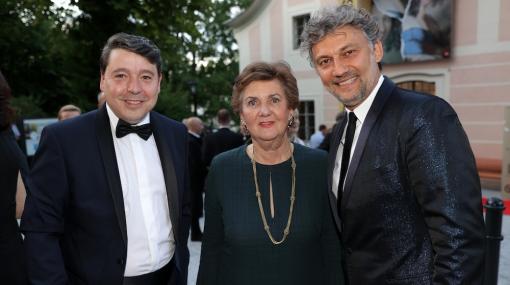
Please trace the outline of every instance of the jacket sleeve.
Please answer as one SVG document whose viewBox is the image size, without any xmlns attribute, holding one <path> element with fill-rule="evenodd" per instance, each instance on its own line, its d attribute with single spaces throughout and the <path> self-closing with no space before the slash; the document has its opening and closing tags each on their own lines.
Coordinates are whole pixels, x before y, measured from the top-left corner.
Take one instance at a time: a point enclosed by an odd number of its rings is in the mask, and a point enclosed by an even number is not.
<svg viewBox="0 0 510 285">
<path fill-rule="evenodd" d="M 49 127 L 43 129 L 39 147 L 35 156 L 32 170 L 26 182 L 27 195 L 24 212 L 21 221 L 21 228 L 25 236 L 24 244 L 28 269 L 30 284 L 66 284 L 68 279 L 59 243 L 64 230 L 64 219 L 69 194 L 68 184 L 64 160 L 57 139 Z"/>
<path fill-rule="evenodd" d="M 205 214 L 204 235 L 202 245 L 200 263 L 197 281 L 197 285 L 211 285 L 218 284 L 218 272 L 221 265 L 221 253 L 224 237 L 224 230 L 222 216 L 222 211 L 221 202 L 218 194 L 221 183 L 215 183 L 219 179 L 218 174 L 213 160 L 213 164 L 207 177 L 206 186 L 207 190 L 205 196 Z"/>
<path fill-rule="evenodd" d="M 184 173 L 184 184 L 181 202 L 181 213 L 180 221 L 181 227 L 179 230 L 179 237 L 178 245 L 181 259 L 178 277 L 176 280 L 172 280 L 171 285 L 185 285 L 187 284 L 189 260 L 190 258 L 189 249 L 187 245 L 191 219 L 191 203 L 190 196 L 191 198 L 190 180 L 189 161 L 188 157 L 189 153 L 189 148 L 187 132 L 184 127 L 181 131 L 184 138 L 183 140 L 184 150 L 182 158 L 181 158 L 184 165 L 183 169 Z"/>
<path fill-rule="evenodd" d="M 327 284 L 336 285 L 344 284 L 344 275 L 341 257 L 341 243 L 340 238 L 333 220 L 332 213 L 329 204 L 328 195 L 327 193 L 328 189 L 324 189 L 325 194 L 323 200 L 324 200 L 323 215 L 323 222 L 321 238 L 320 240 L 322 251 L 323 260 L 325 268 L 325 273 Z"/>
<path fill-rule="evenodd" d="M 484 224 L 482 211 L 480 183 L 473 154 L 467 137 L 454 110 L 443 100 L 435 98 L 418 107 L 419 111 L 415 112 L 411 124 L 405 145 L 405 158 L 407 162 L 407 173 L 411 186 L 422 209 L 436 256 L 434 258 L 434 284 L 482 284 L 484 264 Z"/>
</svg>

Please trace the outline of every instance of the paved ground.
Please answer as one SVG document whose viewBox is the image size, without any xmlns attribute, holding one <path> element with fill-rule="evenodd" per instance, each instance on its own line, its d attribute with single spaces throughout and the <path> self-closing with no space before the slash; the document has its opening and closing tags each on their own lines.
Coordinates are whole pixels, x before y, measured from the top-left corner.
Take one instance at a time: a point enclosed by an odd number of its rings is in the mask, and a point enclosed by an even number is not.
<svg viewBox="0 0 510 285">
<path fill-rule="evenodd" d="M 500 257 L 499 272 L 498 281 L 498 285 L 510 285 L 510 270 L 507 269 L 510 268 L 510 216 L 508 215 L 503 216 L 502 236 L 503 234 L 504 238 L 501 244 Z M 188 280 L 188 284 L 195 285 L 196 283 L 196 277 L 198 270 L 200 255 L 200 250 L 201 242 L 193 242 L 189 241 L 190 257 L 189 273 Z M 495 191 L 488 190 L 484 190 L 483 193 L 484 197 L 490 198 L 491 197 L 500 197 L 499 192 Z M 203 218 L 201 222 L 203 224 Z"/>
<path fill-rule="evenodd" d="M 196 283 L 196 279 L 198 271 L 200 256 L 200 250 L 201 242 L 194 242 L 188 241 L 188 244 L 190 252 L 190 262 L 188 270 L 188 284 L 191 285 L 195 285 Z"/>
</svg>

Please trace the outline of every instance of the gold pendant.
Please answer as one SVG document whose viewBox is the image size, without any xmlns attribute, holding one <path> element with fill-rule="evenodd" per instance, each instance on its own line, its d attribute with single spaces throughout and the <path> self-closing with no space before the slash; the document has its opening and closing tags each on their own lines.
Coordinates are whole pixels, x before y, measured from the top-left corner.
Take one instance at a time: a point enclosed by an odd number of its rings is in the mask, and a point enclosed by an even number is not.
<svg viewBox="0 0 510 285">
<path fill-rule="evenodd" d="M 257 176 L 254 147 L 252 150 L 252 154 L 251 158 L 253 175 L 255 187 L 255 192 L 259 208 L 260 215 L 262 220 L 264 229 L 266 232 L 269 238 L 274 245 L 279 245 L 285 241 L 290 232 L 290 227 L 292 222 L 293 212 L 296 196 L 295 197 L 296 175 L 296 163 L 294 159 L 293 152 L 293 146 L 291 143 L 291 157 L 292 179 L 289 213 L 286 226 L 283 232 L 283 236 L 280 241 L 275 240 L 271 233 L 270 228 L 267 222 L 265 214 L 263 208 L 261 198 L 261 194 L 259 188 Z M 270 181 L 270 191 L 272 195 L 272 184 Z M 272 196 L 269 200 L 272 201 Z"/>
<path fill-rule="evenodd" d="M 271 216 L 274 220 L 274 202 L 273 195 L 272 184 L 271 171 L 270 174 L 270 183 L 269 187 L 270 193 L 270 208 Z"/>
</svg>

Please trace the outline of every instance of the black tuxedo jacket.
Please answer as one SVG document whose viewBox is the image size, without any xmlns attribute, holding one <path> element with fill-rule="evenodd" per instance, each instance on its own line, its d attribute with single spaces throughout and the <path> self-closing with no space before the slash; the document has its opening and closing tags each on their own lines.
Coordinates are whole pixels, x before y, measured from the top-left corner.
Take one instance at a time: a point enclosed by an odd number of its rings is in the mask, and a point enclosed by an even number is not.
<svg viewBox="0 0 510 285">
<path fill-rule="evenodd" d="M 364 121 L 347 173 L 339 216 L 335 194 L 330 191 L 330 201 L 336 223 L 341 234 L 345 249 L 346 273 L 351 284 L 482 284 L 484 263 L 484 224 L 482 212 L 480 184 L 473 155 L 466 135 L 455 112 L 448 103 L 438 97 L 416 93 L 398 88 L 389 79 L 385 78 Z M 329 171 L 330 189 L 336 155 L 348 116 L 334 129 L 331 144 Z"/>
<path fill-rule="evenodd" d="M 216 132 L 205 136 L 203 143 L 203 159 L 207 167 L 209 167 L 213 158 L 217 155 L 228 150 L 233 149 L 240 146 L 244 143 L 242 135 L 234 132 L 227 128 L 221 128 Z"/>
<path fill-rule="evenodd" d="M 27 198 L 21 226 L 26 238 L 25 243 L 29 273 L 32 284 L 122 284 L 127 252 L 127 243 L 126 224 L 122 190 L 108 115 L 104 106 L 101 110 L 93 111 L 76 118 L 54 124 L 45 128 L 42 133 L 40 145 L 36 153 L 29 183 L 27 189 Z M 174 258 L 175 264 L 173 275 L 175 284 L 186 285 L 189 256 L 187 245 L 190 218 L 187 156 L 187 132 L 184 126 L 157 113 L 151 111 L 150 120 L 154 130 L 153 134 L 158 149 L 167 190 L 169 210 L 176 245 Z"/>
</svg>

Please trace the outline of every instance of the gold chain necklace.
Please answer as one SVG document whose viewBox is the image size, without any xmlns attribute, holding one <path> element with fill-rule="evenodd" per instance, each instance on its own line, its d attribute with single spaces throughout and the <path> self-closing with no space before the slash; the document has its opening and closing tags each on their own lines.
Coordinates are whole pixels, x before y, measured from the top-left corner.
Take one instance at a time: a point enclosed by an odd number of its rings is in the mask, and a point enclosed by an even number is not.
<svg viewBox="0 0 510 285">
<path fill-rule="evenodd" d="M 291 144 L 291 156 L 292 178 L 292 183 L 290 199 L 290 203 L 289 214 L 286 227 L 283 232 L 283 238 L 279 241 L 275 240 L 271 233 L 262 205 L 261 198 L 261 194 L 259 190 L 258 180 L 257 177 L 256 164 L 254 156 L 254 147 L 252 144 L 252 155 L 251 160 L 252 164 L 253 174 L 256 191 L 256 195 L 258 202 L 259 209 L 263 224 L 266 232 L 271 241 L 274 245 L 278 245 L 284 242 L 286 238 L 290 232 L 290 228 L 292 220 L 294 204 L 295 200 L 295 174 L 296 164 L 294 158 Z"/>
</svg>

